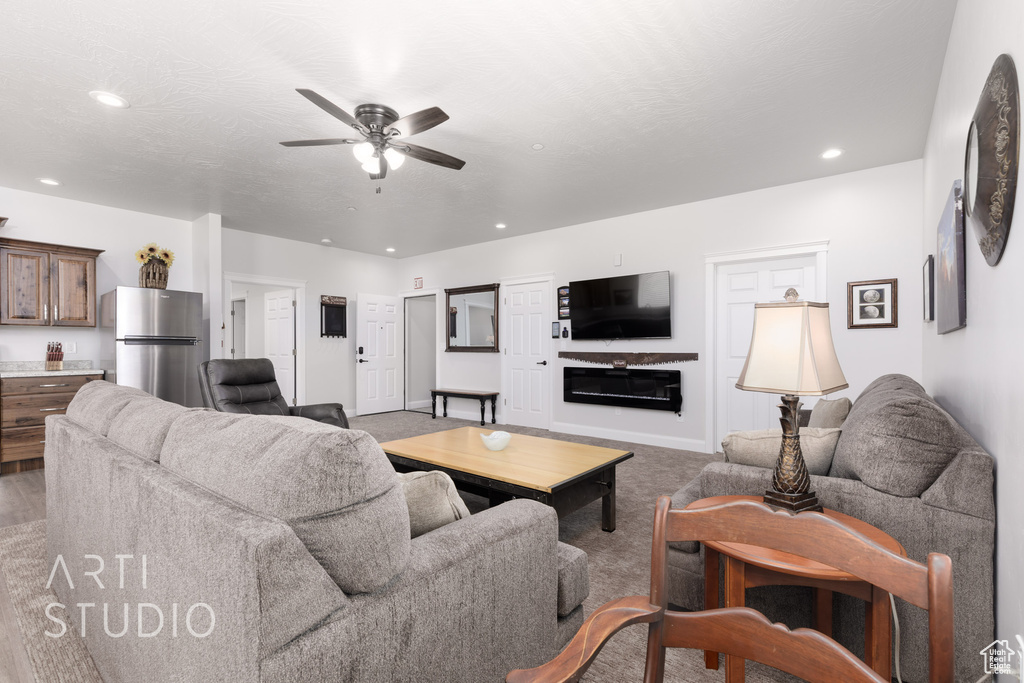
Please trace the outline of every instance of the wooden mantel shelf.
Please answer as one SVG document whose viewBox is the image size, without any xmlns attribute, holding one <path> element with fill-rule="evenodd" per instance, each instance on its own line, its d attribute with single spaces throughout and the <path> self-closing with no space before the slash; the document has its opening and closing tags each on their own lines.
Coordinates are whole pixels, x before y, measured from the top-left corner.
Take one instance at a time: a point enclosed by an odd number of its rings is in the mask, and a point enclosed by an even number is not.
<svg viewBox="0 0 1024 683">
<path fill-rule="evenodd" d="M 645 353 L 603 352 L 560 351 L 558 357 L 582 362 L 598 364 L 606 364 L 619 367 L 664 364 L 668 363 L 698 361 L 698 353 Z"/>
</svg>

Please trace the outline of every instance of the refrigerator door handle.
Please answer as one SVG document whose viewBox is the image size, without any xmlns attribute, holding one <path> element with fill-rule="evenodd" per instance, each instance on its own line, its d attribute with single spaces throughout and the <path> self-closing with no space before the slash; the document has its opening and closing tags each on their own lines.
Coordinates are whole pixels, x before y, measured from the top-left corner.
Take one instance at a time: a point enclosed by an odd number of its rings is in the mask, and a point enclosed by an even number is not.
<svg viewBox="0 0 1024 683">
<path fill-rule="evenodd" d="M 123 343 L 128 346 L 153 346 L 157 345 L 170 346 L 194 346 L 199 343 L 199 339 L 189 338 L 168 338 L 145 337 L 141 338 L 124 338 Z"/>
</svg>

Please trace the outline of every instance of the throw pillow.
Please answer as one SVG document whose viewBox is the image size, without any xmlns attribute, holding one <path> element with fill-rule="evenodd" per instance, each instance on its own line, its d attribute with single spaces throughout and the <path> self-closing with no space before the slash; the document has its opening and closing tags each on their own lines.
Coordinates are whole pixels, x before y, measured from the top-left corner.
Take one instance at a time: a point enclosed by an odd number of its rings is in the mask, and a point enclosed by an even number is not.
<svg viewBox="0 0 1024 683">
<path fill-rule="evenodd" d="M 469 516 L 470 512 L 456 490 L 454 483 L 448 474 L 440 471 L 417 471 L 405 473 L 398 473 L 398 477 L 404 491 L 409 512 L 411 539 L 419 536 L 449 523 Z"/>
<path fill-rule="evenodd" d="M 918 497 L 931 486 L 961 449 L 961 435 L 951 417 L 928 397 L 894 391 L 876 393 L 858 401 L 855 420 L 852 416 L 844 425 L 844 432 L 836 450 L 831 476 L 860 480 L 873 489 L 901 497 Z"/>
<path fill-rule="evenodd" d="M 836 400 L 820 399 L 815 405 L 811 412 L 808 427 L 836 428 L 842 426 L 850 411 L 852 404 L 849 398 L 844 397 Z"/>
<path fill-rule="evenodd" d="M 722 443 L 726 461 L 739 464 L 774 469 L 782 443 L 782 429 L 733 432 L 726 436 Z M 825 475 L 829 470 L 837 443 L 842 430 L 838 428 L 822 428 L 808 427 L 800 430 L 799 434 L 802 454 L 810 475 Z"/>
</svg>

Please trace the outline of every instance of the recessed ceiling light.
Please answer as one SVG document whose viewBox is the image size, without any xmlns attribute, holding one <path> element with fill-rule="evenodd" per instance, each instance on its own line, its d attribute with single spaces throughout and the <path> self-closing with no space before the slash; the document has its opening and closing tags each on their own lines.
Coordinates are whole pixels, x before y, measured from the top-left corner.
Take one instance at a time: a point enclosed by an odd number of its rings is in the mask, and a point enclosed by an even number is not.
<svg viewBox="0 0 1024 683">
<path fill-rule="evenodd" d="M 51 186 L 60 186 L 62 183 L 58 180 L 51 178 L 37 178 L 37 181 L 43 184 Z"/>
<path fill-rule="evenodd" d="M 89 91 L 89 96 L 98 102 L 107 106 L 115 108 L 128 108 L 130 105 L 128 101 L 121 97 L 115 94 L 103 91 Z"/>
<path fill-rule="evenodd" d="M 820 155 L 822 159 L 831 159 L 836 158 L 840 156 L 844 153 L 844 150 L 839 148 L 832 148 L 827 150 Z"/>
<path fill-rule="evenodd" d="M 347 209 L 349 211 L 357 211 L 357 208 L 354 206 L 348 206 Z"/>
<path fill-rule="evenodd" d="M 395 248 L 389 247 L 385 249 L 388 253 L 392 253 L 396 251 Z"/>
<path fill-rule="evenodd" d="M 539 151 L 540 150 L 544 149 L 544 145 L 540 143 L 536 143 L 532 145 L 532 149 Z"/>
<path fill-rule="evenodd" d="M 328 245 L 333 243 L 333 241 L 329 238 L 323 238 L 320 240 L 322 244 Z"/>
<path fill-rule="evenodd" d="M 504 229 L 507 227 L 506 224 L 502 223 L 498 223 L 494 226 L 498 229 Z"/>
</svg>

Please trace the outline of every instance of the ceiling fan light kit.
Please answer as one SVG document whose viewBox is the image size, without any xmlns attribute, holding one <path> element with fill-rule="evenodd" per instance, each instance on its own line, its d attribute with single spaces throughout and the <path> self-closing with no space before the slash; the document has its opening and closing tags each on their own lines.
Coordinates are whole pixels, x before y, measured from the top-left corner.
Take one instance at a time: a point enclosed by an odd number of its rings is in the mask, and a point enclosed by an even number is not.
<svg viewBox="0 0 1024 683">
<path fill-rule="evenodd" d="M 443 153 L 406 142 L 405 138 L 430 129 L 449 119 L 448 115 L 435 106 L 400 118 L 392 108 L 378 104 L 364 104 L 356 107 L 354 117 L 313 91 L 305 89 L 296 89 L 299 93 L 325 111 L 352 128 L 362 136 L 363 140 L 334 138 L 328 139 L 285 141 L 279 144 L 288 147 L 335 145 L 353 145 L 353 154 L 373 180 L 384 179 L 389 169 L 399 169 L 403 164 L 406 156 L 439 166 L 459 170 L 465 165 L 464 161 Z"/>
</svg>

